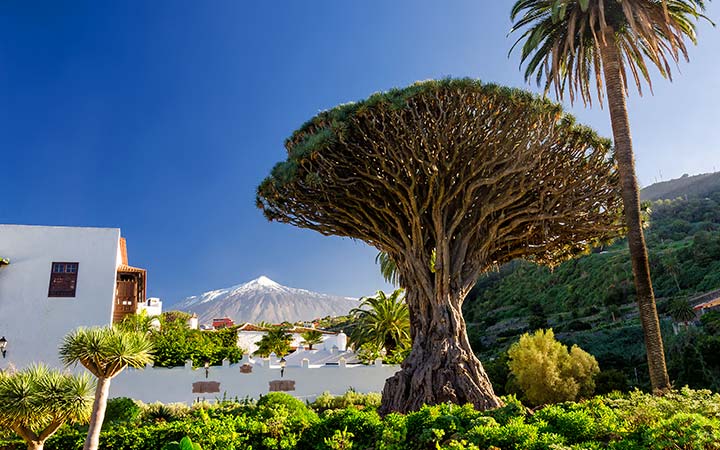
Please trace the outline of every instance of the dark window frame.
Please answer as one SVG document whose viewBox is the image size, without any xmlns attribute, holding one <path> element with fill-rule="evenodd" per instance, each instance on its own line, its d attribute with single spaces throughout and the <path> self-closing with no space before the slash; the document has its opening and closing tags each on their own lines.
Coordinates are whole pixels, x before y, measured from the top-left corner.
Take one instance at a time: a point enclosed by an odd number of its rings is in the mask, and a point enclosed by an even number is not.
<svg viewBox="0 0 720 450">
<path fill-rule="evenodd" d="M 76 297 L 77 284 L 77 280 L 79 269 L 79 262 L 74 262 L 54 261 L 51 265 L 50 281 L 48 291 L 48 297 L 53 298 L 72 298 Z"/>
</svg>

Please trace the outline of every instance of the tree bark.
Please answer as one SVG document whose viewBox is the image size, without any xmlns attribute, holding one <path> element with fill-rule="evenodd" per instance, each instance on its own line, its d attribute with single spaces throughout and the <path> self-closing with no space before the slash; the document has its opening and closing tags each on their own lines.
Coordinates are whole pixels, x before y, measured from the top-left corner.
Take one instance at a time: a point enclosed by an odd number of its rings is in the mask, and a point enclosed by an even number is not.
<svg viewBox="0 0 720 450">
<path fill-rule="evenodd" d="M 111 378 L 107 377 L 99 377 L 97 383 L 94 402 L 89 425 L 88 434 L 84 445 L 83 450 L 98 450 L 99 442 L 100 433 L 104 418 L 109 392 Z"/>
<path fill-rule="evenodd" d="M 43 450 L 44 446 L 44 441 L 28 441 L 27 444 L 27 449 L 30 450 Z"/>
<path fill-rule="evenodd" d="M 604 76 L 615 146 L 615 156 L 621 181 L 621 188 L 628 234 L 628 241 L 636 289 L 639 313 L 644 335 L 650 378 L 653 391 L 664 391 L 670 389 L 670 382 L 667 372 L 662 338 L 650 273 L 647 250 L 641 224 L 639 190 L 635 172 L 634 159 L 626 100 L 625 81 L 622 76 L 621 68 L 622 62 L 613 31 L 609 30 L 605 35 L 605 43 L 601 45 Z"/>
<path fill-rule="evenodd" d="M 411 353 L 403 363 L 399 372 L 387 380 L 382 395 L 382 402 L 379 412 L 382 416 L 392 412 L 406 413 L 417 410 L 426 404 L 430 405 L 448 402 L 459 404 L 472 403 L 479 411 L 494 408 L 502 404 L 494 393 L 491 383 L 479 360 L 475 357 L 467 338 L 465 322 L 461 312 L 461 307 L 465 294 L 452 293 L 449 289 L 435 289 L 433 299 L 424 294 L 416 283 L 410 282 L 406 292 L 406 299 L 410 310 L 411 334 L 413 342 Z"/>
</svg>

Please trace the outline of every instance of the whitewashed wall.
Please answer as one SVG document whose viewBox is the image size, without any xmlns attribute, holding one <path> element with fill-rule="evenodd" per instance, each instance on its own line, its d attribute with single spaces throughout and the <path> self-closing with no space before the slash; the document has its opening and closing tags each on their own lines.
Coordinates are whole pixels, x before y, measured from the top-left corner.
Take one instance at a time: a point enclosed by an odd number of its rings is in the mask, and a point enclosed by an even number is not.
<svg viewBox="0 0 720 450">
<path fill-rule="evenodd" d="M 253 354 L 259 349 L 257 344 L 267 332 L 263 331 L 239 331 L 237 344 L 239 348 L 243 349 L 244 354 L 245 353 Z M 330 350 L 334 346 L 340 347 L 338 344 L 337 335 L 331 334 L 323 334 L 323 343 L 314 345 L 314 348 Z M 297 348 L 301 346 L 304 339 L 301 335 L 301 333 L 289 333 L 293 336 L 289 346 Z"/>
<path fill-rule="evenodd" d="M 287 367 L 282 378 L 279 365 L 260 359 L 253 360 L 245 356 L 241 362 L 231 365 L 226 360 L 222 367 L 210 367 L 207 376 L 204 368 L 193 369 L 189 362 L 185 367 L 167 368 L 148 368 L 141 370 L 125 370 L 113 380 L 110 389 L 110 397 L 128 397 L 150 403 L 158 401 L 163 403 L 178 402 L 191 403 L 199 399 L 213 400 L 221 398 L 225 395 L 229 398 L 255 398 L 268 393 L 270 380 L 295 380 L 295 390 L 286 393 L 304 400 L 311 400 L 326 391 L 336 395 L 341 395 L 350 389 L 363 393 L 381 392 L 386 380 L 399 370 L 398 365 L 383 365 L 325 366 L 317 368 Z M 220 382 L 219 393 L 192 393 L 193 383 L 211 381 Z M 252 366 L 252 373 L 241 373 L 240 368 L 246 363 Z"/>
<path fill-rule="evenodd" d="M 113 228 L 94 228 L 0 225 L 0 257 L 10 258 L 10 265 L 0 268 L 0 336 L 5 336 L 8 342 L 7 358 L 0 357 L 0 369 L 6 368 L 11 364 L 20 369 L 34 362 L 40 362 L 57 367 L 61 366 L 57 353 L 62 337 L 79 326 L 107 325 L 111 323 L 117 266 L 120 262 L 119 239 L 121 230 Z M 48 292 L 52 261 L 79 263 L 75 298 L 48 298 Z"/>
</svg>

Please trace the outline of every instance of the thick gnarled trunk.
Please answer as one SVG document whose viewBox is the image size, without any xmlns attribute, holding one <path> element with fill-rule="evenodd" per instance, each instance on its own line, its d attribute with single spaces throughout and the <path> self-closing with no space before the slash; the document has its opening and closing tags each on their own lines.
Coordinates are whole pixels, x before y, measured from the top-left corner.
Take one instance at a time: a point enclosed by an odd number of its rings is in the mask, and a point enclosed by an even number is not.
<svg viewBox="0 0 720 450">
<path fill-rule="evenodd" d="M 382 395 L 382 404 L 379 411 L 383 415 L 392 412 L 405 413 L 419 409 L 426 404 L 430 405 L 448 402 L 460 404 L 472 403 L 479 411 L 501 406 L 501 402 L 495 394 L 489 379 L 480 362 L 475 356 L 468 341 L 465 322 L 460 309 L 467 291 L 453 292 L 449 284 L 449 279 L 437 273 L 434 289 L 427 283 L 410 283 L 406 291 L 406 298 L 410 312 L 411 323 L 412 349 L 410 354 L 401 366 L 402 370 L 387 380 Z M 430 287 L 433 296 L 427 295 Z"/>
<path fill-rule="evenodd" d="M 650 273 L 647 250 L 641 224 L 639 189 L 636 177 L 633 150 L 627 110 L 624 83 L 621 74 L 621 59 L 616 45 L 614 33 L 611 31 L 605 34 L 605 44 L 602 49 L 603 67 L 615 146 L 615 156 L 621 181 L 621 189 L 625 212 L 625 218 L 628 231 L 627 236 L 637 294 L 637 300 L 647 353 L 650 378 L 653 391 L 665 391 L 671 388 L 667 372 L 662 338 Z"/>
</svg>

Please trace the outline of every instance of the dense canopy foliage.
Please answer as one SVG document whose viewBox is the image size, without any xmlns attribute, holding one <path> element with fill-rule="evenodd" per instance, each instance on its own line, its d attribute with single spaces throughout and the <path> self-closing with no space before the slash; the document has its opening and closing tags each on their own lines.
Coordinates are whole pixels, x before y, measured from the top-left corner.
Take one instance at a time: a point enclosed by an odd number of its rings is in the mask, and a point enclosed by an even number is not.
<svg viewBox="0 0 720 450">
<path fill-rule="evenodd" d="M 406 289 L 413 345 L 402 371 L 389 380 L 384 391 L 383 412 L 418 409 L 423 403 L 470 402 L 484 409 L 498 404 L 483 369 L 469 346 L 460 307 L 481 272 L 518 257 L 552 265 L 586 250 L 592 245 L 616 235 L 619 230 L 620 201 L 617 175 L 609 154 L 609 142 L 567 116 L 558 105 L 525 92 L 469 79 L 419 82 L 407 88 L 376 94 L 361 102 L 342 105 L 317 115 L 285 141 L 289 159 L 277 165 L 258 189 L 257 203 L 267 218 L 335 235 L 360 239 L 376 247 L 395 263 L 401 286 Z"/>
</svg>

